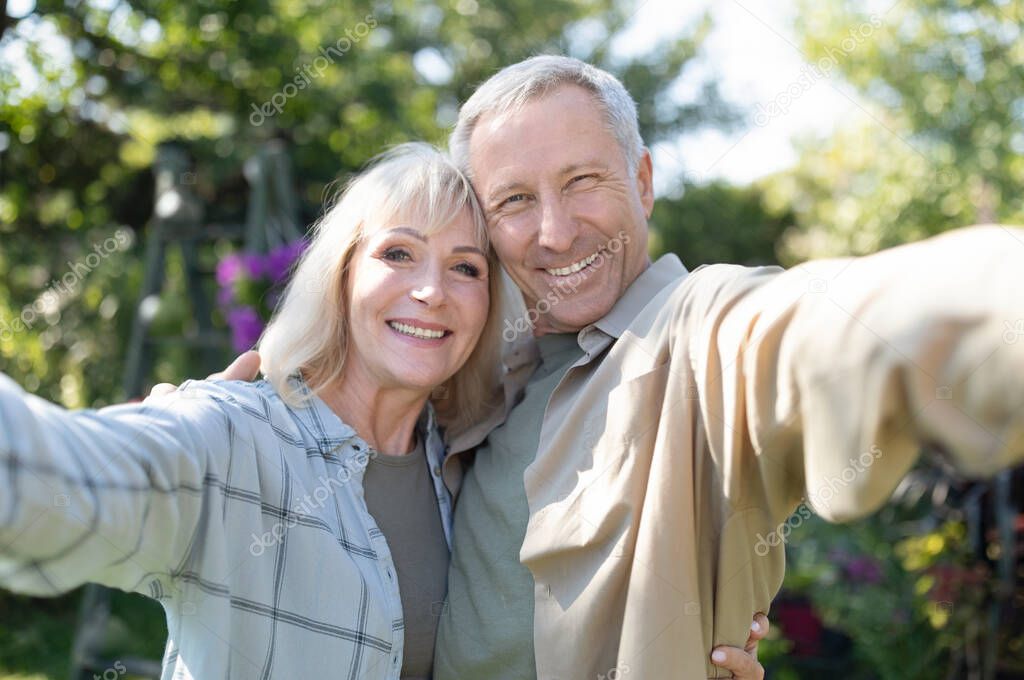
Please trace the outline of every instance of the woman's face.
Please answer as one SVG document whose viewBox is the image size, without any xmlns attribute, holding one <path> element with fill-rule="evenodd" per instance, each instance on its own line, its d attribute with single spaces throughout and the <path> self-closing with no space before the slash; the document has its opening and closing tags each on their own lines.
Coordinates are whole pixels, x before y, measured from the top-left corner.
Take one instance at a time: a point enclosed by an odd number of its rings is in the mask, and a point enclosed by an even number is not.
<svg viewBox="0 0 1024 680">
<path fill-rule="evenodd" d="M 354 252 L 348 276 L 350 342 L 346 359 L 346 377 L 369 382 L 371 388 L 406 388 L 430 390 L 446 381 L 466 362 L 478 340 L 489 313 L 488 260 L 477 239 L 469 210 L 463 210 L 457 219 L 441 230 L 429 235 L 420 231 L 415 223 L 389 224 L 365 239 Z"/>
</svg>

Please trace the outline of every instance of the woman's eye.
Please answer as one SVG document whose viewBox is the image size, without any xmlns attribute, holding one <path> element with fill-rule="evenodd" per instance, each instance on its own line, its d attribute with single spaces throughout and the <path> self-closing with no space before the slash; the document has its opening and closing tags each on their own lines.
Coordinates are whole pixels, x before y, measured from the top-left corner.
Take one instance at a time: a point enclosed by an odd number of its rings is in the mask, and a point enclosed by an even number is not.
<svg viewBox="0 0 1024 680">
<path fill-rule="evenodd" d="M 455 266 L 456 270 L 469 276 L 477 279 L 480 275 L 480 269 L 475 265 L 468 263 L 461 263 Z"/>
<path fill-rule="evenodd" d="M 389 248 L 383 252 L 382 257 L 387 260 L 394 261 L 406 261 L 411 260 L 411 256 L 408 251 L 401 248 Z"/>
</svg>

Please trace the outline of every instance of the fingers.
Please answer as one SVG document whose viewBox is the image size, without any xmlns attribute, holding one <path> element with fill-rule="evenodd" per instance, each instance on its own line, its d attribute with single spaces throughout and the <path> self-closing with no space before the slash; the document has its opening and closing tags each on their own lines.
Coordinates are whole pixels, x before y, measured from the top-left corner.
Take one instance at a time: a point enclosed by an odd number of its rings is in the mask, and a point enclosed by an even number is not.
<svg viewBox="0 0 1024 680">
<path fill-rule="evenodd" d="M 757 643 L 768 635 L 770 626 L 769 621 L 766 615 L 759 612 L 754 615 L 751 627 L 751 632 L 744 649 L 748 652 L 753 652 L 756 660 Z"/>
<path fill-rule="evenodd" d="M 734 680 L 764 680 L 764 668 L 757 662 L 755 658 L 745 651 L 735 647 L 722 646 L 714 649 L 711 658 L 713 664 L 733 672 Z"/>
<path fill-rule="evenodd" d="M 150 397 L 163 396 L 172 393 L 178 389 L 176 385 L 169 383 L 161 383 L 153 386 L 149 395 Z"/>
<path fill-rule="evenodd" d="M 235 380 L 252 381 L 257 376 L 260 366 L 260 355 L 253 349 L 238 356 L 223 372 L 211 374 L 207 379 L 210 380 Z"/>
</svg>

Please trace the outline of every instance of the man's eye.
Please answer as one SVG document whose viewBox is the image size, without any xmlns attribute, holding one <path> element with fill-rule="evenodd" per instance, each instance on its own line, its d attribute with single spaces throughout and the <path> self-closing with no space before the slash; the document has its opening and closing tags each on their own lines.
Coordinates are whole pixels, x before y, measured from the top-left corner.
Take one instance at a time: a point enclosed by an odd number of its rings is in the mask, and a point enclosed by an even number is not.
<svg viewBox="0 0 1024 680">
<path fill-rule="evenodd" d="M 596 174 L 587 174 L 583 175 L 576 176 L 571 179 L 569 183 L 570 185 L 579 183 L 585 180 L 591 180 L 596 178 Z"/>
<path fill-rule="evenodd" d="M 527 197 L 527 195 L 523 193 L 519 193 L 510 196 L 504 199 L 501 204 L 503 206 L 510 204 L 524 201 Z"/>
<path fill-rule="evenodd" d="M 470 263 L 460 263 L 454 267 L 456 270 L 473 278 L 478 278 L 480 275 L 480 269 L 476 266 Z"/>
<path fill-rule="evenodd" d="M 411 260 L 411 255 L 405 249 L 399 248 L 389 248 L 383 252 L 382 257 L 384 259 L 392 261 L 406 261 Z"/>
</svg>

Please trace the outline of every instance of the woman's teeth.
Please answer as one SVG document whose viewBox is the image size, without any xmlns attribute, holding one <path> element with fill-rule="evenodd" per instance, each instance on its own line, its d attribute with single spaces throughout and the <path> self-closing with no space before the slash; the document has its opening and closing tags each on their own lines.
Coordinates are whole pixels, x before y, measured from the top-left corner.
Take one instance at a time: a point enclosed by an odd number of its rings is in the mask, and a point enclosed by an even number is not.
<svg viewBox="0 0 1024 680">
<path fill-rule="evenodd" d="M 398 322 L 389 321 L 388 323 L 391 328 L 403 334 L 424 339 L 437 339 L 445 336 L 445 331 L 424 329 Z"/>
<path fill-rule="evenodd" d="M 554 269 L 545 269 L 546 272 L 552 275 L 559 276 L 567 276 L 583 269 L 595 261 L 599 254 L 599 252 L 595 252 L 594 254 L 575 263 L 566 267 Z"/>
</svg>

